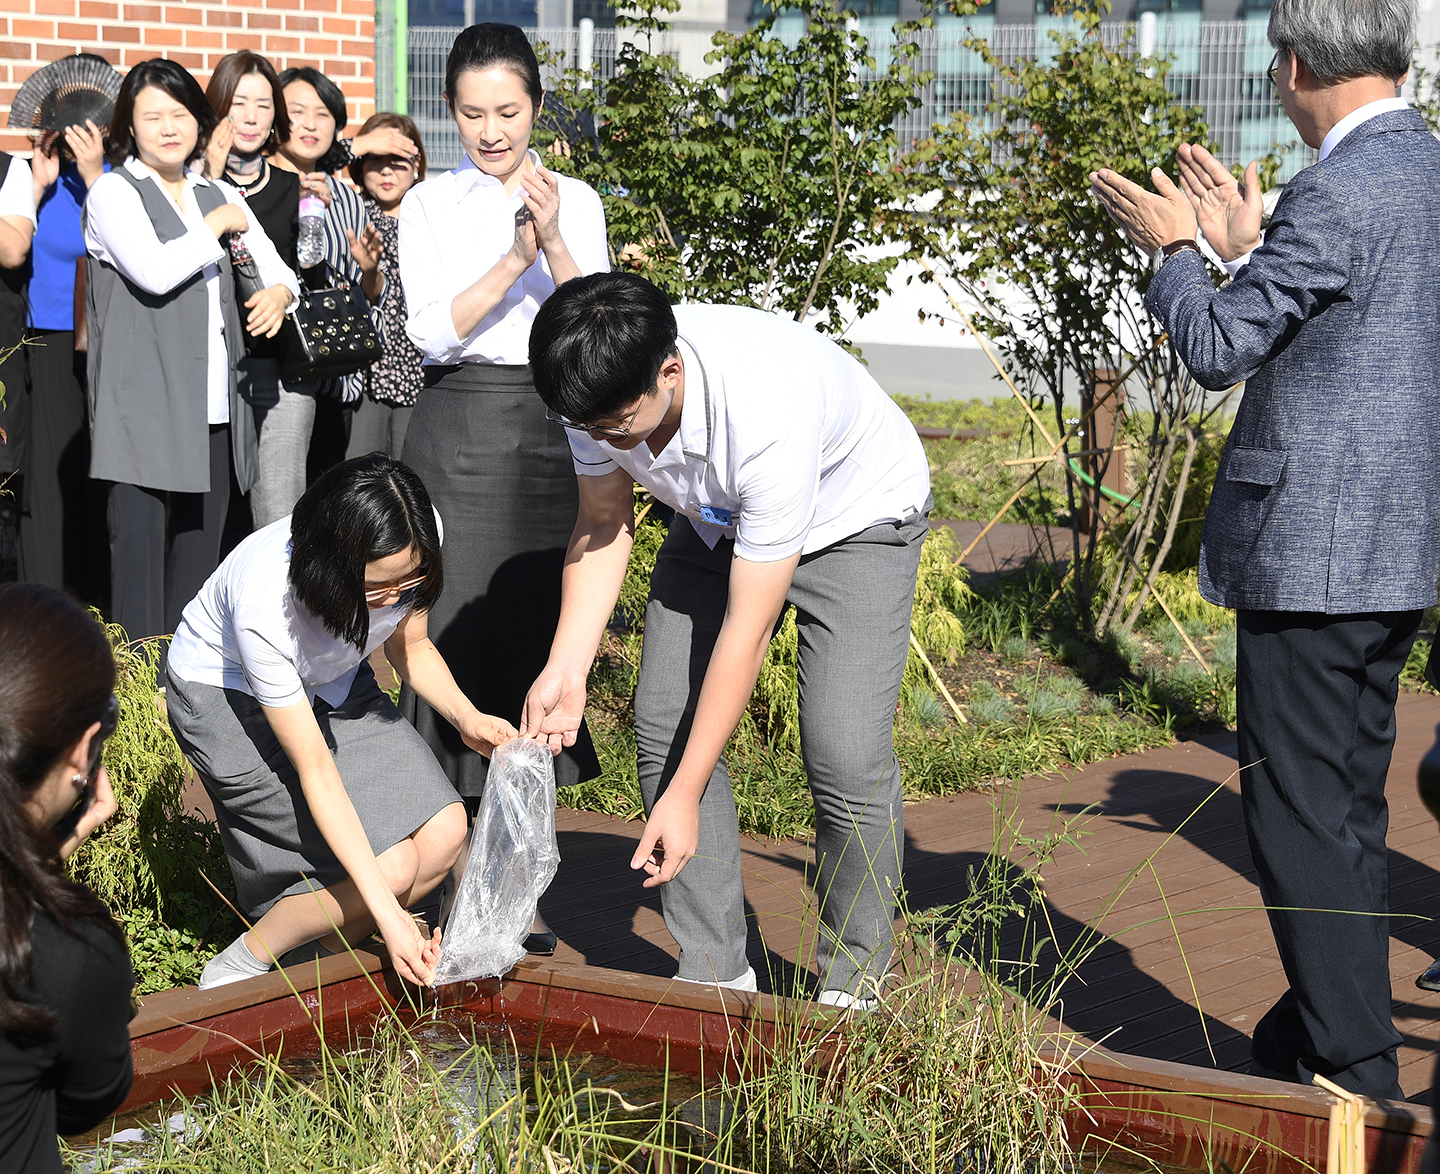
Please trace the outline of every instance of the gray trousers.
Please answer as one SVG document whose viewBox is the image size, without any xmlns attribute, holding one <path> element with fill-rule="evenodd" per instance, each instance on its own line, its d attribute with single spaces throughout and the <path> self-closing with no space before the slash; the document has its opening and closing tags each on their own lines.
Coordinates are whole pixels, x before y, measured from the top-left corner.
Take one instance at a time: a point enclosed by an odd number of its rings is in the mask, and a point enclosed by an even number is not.
<svg viewBox="0 0 1440 1174">
<path fill-rule="evenodd" d="M 306 487 L 306 462 L 316 411 L 314 389 L 308 385 L 286 386 L 281 379 L 280 360 L 246 356 L 238 367 L 238 386 L 241 394 L 252 407 L 258 435 L 258 476 L 249 493 L 254 529 L 258 529 L 290 514 Z"/>
<path fill-rule="evenodd" d="M 347 460 L 378 451 L 398 460 L 403 450 L 404 439 L 414 406 L 400 406 L 375 400 L 367 392 L 351 408 L 350 434 L 345 456 Z"/>
<path fill-rule="evenodd" d="M 880 524 L 800 560 L 787 600 L 797 608 L 799 639 L 799 706 L 802 755 L 816 809 L 816 885 L 820 908 L 819 967 L 822 989 L 855 991 L 860 974 L 880 976 L 891 960 L 895 897 L 903 864 L 902 772 L 892 750 L 893 720 L 908 652 L 911 611 L 926 521 L 919 516 L 902 523 Z M 726 610 L 733 543 L 722 539 L 712 552 L 683 517 L 677 517 L 658 555 L 646 612 L 642 661 L 635 702 L 640 786 L 647 815 L 669 782 L 683 754 L 702 683 Z M 663 917 L 681 949 L 678 976 L 699 981 L 730 981 L 747 972 L 747 936 L 737 815 L 724 759 L 714 770 L 700 803 L 698 852 L 677 877 L 661 887 Z"/>
</svg>

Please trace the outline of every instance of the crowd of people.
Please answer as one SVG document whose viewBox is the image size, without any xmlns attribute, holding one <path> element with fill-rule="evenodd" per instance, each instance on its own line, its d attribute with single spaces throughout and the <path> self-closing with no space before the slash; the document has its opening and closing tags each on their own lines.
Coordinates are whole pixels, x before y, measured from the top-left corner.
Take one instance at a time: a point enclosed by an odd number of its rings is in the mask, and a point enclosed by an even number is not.
<svg viewBox="0 0 1440 1174">
<path fill-rule="evenodd" d="M 58 1170 L 52 1135 L 110 1113 L 129 1088 L 123 941 L 104 908 L 63 876 L 62 860 L 115 809 L 98 751 L 114 722 L 113 671 L 99 627 L 60 591 L 87 597 L 96 531 L 106 536 L 108 608 L 134 638 L 171 634 L 163 677 L 171 729 L 208 790 L 248 928 L 204 968 L 208 990 L 345 948 L 378 929 L 398 975 L 432 982 L 444 935 L 416 912 L 451 876 L 485 786 L 489 753 L 511 737 L 542 740 L 564 787 L 596 776 L 599 762 L 584 721 L 587 676 L 616 605 L 632 550 L 637 482 L 675 513 L 652 574 L 634 713 L 645 826 L 629 866 L 660 894 L 682 981 L 755 991 L 736 818 L 722 751 L 743 715 L 780 614 L 796 608 L 801 748 L 815 806 L 819 1002 L 864 1011 L 883 996 L 904 854 L 903 790 L 892 738 L 930 499 L 928 465 L 913 426 L 854 358 L 806 326 L 740 306 L 680 305 L 635 273 L 611 272 L 603 203 L 589 186 L 546 169 L 530 142 L 545 98 L 538 63 L 521 29 L 488 23 L 461 32 L 447 62 L 445 95 L 465 152 L 459 167 L 430 179 L 414 124 L 380 113 L 347 143 L 343 95 L 324 75 L 237 52 L 219 63 L 207 91 L 173 62 L 142 62 L 125 75 L 108 128 L 72 125 L 0 176 L 1 306 L 30 384 L 7 408 L 8 459 L 24 473 L 24 583 L 0 588 L 0 1152 L 5 1169 Z M 1289 989 L 1255 1029 L 1254 1071 L 1301 1084 L 1320 1074 L 1369 1097 L 1399 1097 L 1387 954 L 1384 790 L 1399 673 L 1440 576 L 1440 263 L 1440 146 L 1397 94 L 1415 36 L 1411 0 L 1275 0 L 1269 25 L 1281 104 L 1322 161 L 1291 182 L 1263 232 L 1256 172 L 1239 183 L 1201 147 L 1180 148 L 1181 188 L 1157 171 L 1154 194 L 1104 168 L 1091 177 L 1098 199 L 1158 265 L 1146 302 L 1206 387 L 1250 381 L 1219 470 L 1201 553 L 1201 592 L 1238 612 L 1238 720 L 1247 831 Z M 286 319 L 320 299 L 357 304 L 383 355 L 342 373 L 297 363 Z M 370 659 L 380 649 L 402 683 L 398 707 L 378 686 Z M 94 988 L 82 1006 L 52 977 L 62 966 Z M 1201 232 L 1232 278 L 1217 288 L 1198 242 Z M 551 952 L 556 939 L 538 918 L 526 948 Z"/>
</svg>

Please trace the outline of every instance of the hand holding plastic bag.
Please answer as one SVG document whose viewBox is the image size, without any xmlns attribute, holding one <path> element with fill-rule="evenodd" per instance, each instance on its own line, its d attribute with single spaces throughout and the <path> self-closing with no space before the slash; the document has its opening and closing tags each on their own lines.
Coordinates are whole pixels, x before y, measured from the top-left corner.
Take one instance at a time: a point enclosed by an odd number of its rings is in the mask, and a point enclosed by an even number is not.
<svg viewBox="0 0 1440 1174">
<path fill-rule="evenodd" d="M 525 955 L 523 941 L 530 934 L 539 898 L 553 880 L 559 861 L 554 818 L 556 795 L 553 760 L 550 750 L 534 741 L 515 738 L 495 750 L 470 840 L 468 859 L 444 933 L 443 953 L 435 972 L 435 985 L 503 975 Z"/>
</svg>

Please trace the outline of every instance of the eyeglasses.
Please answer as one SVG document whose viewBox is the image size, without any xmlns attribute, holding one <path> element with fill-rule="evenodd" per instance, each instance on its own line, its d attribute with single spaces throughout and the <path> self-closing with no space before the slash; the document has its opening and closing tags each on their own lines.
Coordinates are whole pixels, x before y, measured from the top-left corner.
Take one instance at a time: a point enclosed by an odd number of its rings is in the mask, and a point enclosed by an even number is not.
<svg viewBox="0 0 1440 1174">
<path fill-rule="evenodd" d="M 1281 50 L 1277 50 L 1273 56 L 1270 64 L 1266 72 L 1266 76 L 1271 86 L 1278 89 L 1278 70 Z"/>
<path fill-rule="evenodd" d="M 602 439 L 622 439 L 629 434 L 645 401 L 643 396 L 623 427 L 595 425 L 573 421 L 547 409 L 546 418 L 549 422 L 556 423 L 567 429 L 586 433 Z"/>
<path fill-rule="evenodd" d="M 402 595 L 420 586 L 425 580 L 427 575 L 423 573 L 396 584 L 379 586 L 365 590 L 364 597 L 367 604 L 376 604 L 393 595 Z"/>
</svg>

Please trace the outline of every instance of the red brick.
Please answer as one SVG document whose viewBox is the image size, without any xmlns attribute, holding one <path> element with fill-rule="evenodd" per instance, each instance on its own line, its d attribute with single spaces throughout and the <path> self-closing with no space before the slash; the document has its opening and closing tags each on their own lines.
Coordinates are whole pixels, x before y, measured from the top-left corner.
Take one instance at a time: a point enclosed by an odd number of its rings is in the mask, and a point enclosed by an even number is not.
<svg viewBox="0 0 1440 1174">
<path fill-rule="evenodd" d="M 168 52 L 164 55 L 189 70 L 204 69 L 204 58 L 202 54 L 185 52 Z"/>
<path fill-rule="evenodd" d="M 80 0 L 78 15 L 83 18 L 106 19 L 110 20 L 119 19 L 120 15 L 119 4 L 99 2 L 96 0 Z"/>
<path fill-rule="evenodd" d="M 13 35 L 18 38 L 38 38 L 49 39 L 55 36 L 55 22 L 50 20 L 17 19 L 13 20 Z"/>
<path fill-rule="evenodd" d="M 143 44 L 159 47 L 177 47 L 183 44 L 184 33 L 182 29 L 162 26 L 144 28 L 143 33 Z"/>
<path fill-rule="evenodd" d="M 374 53 L 373 41 L 345 40 L 341 42 L 340 51 L 344 55 L 352 57 L 373 59 Z"/>
<path fill-rule="evenodd" d="M 272 29 L 278 29 L 282 27 L 283 19 L 280 15 L 252 11 L 246 14 L 247 27 L 251 28 Z"/>
<path fill-rule="evenodd" d="M 253 34 L 229 32 L 225 34 L 225 46 L 231 50 L 249 49 L 258 52 L 262 52 L 264 48 L 264 42 L 263 37 Z"/>
<path fill-rule="evenodd" d="M 46 44 L 34 44 L 34 56 L 44 61 L 51 61 L 71 55 L 74 51 L 71 46 Z"/>
<path fill-rule="evenodd" d="M 163 8 L 158 5 L 147 5 L 125 4 L 124 9 L 124 19 L 128 21 L 143 21 L 158 22 L 163 19 Z"/>
<path fill-rule="evenodd" d="M 338 0 L 303 0 L 303 7 L 308 11 L 338 12 Z"/>
<path fill-rule="evenodd" d="M 269 35 L 265 38 L 267 52 L 284 53 L 294 53 L 299 51 L 301 47 L 300 38 L 287 36 Z"/>
<path fill-rule="evenodd" d="M 65 22 L 56 22 L 56 38 L 86 41 L 94 41 L 98 35 L 97 25 L 89 25 L 73 24 Z"/>
<path fill-rule="evenodd" d="M 28 59 L 32 57 L 32 47 L 29 43 L 19 42 L 0 41 L 0 57 L 18 59 Z"/>
<path fill-rule="evenodd" d="M 304 42 L 304 51 L 314 55 L 335 55 L 339 53 L 339 43 L 335 40 L 316 37 L 305 37 Z"/>
<path fill-rule="evenodd" d="M 210 26 L 233 27 L 243 27 L 244 21 L 244 13 L 239 11 L 229 11 L 210 9 L 205 12 L 205 23 Z"/>
<path fill-rule="evenodd" d="M 203 12 L 198 8 L 167 6 L 165 10 L 165 23 L 196 25 L 202 24 Z"/>
<path fill-rule="evenodd" d="M 33 11 L 37 14 L 44 14 L 74 17 L 77 13 L 76 0 L 34 0 L 34 6 Z"/>
<path fill-rule="evenodd" d="M 341 7 L 342 12 L 359 16 L 373 15 L 374 5 L 366 0 L 342 0 Z"/>
<path fill-rule="evenodd" d="M 358 33 L 357 22 L 352 19 L 333 17 L 324 17 L 321 23 L 322 30 L 328 33 L 344 36 L 354 36 Z"/>
<path fill-rule="evenodd" d="M 185 38 L 186 47 L 209 48 L 222 48 L 225 43 L 223 33 L 203 30 L 186 31 Z"/>
<path fill-rule="evenodd" d="M 355 62 L 342 59 L 326 59 L 322 72 L 334 79 L 344 78 L 348 79 L 356 73 Z"/>
<path fill-rule="evenodd" d="M 103 27 L 102 34 L 104 41 L 126 43 L 139 43 L 141 38 L 141 31 L 139 27 L 122 25 L 113 25 Z"/>
<path fill-rule="evenodd" d="M 285 26 L 287 30 L 303 32 L 318 32 L 320 28 L 320 20 L 317 16 L 286 16 L 285 21 Z"/>
<path fill-rule="evenodd" d="M 301 0 L 264 0 L 264 6 L 267 8 L 278 8 L 298 10 L 301 6 Z"/>
</svg>

